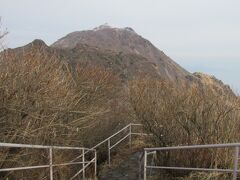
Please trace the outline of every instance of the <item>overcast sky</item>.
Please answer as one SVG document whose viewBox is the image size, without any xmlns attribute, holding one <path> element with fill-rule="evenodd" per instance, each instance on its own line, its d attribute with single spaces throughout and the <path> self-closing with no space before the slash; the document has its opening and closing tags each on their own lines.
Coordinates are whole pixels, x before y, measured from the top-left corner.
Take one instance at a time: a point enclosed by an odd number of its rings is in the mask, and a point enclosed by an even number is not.
<svg viewBox="0 0 240 180">
<path fill-rule="evenodd" d="M 3 26 L 7 28 L 10 32 L 6 40 L 7 47 L 14 47 L 21 46 L 32 41 L 34 39 L 42 39 L 49 45 L 63 36 L 73 31 L 91 29 L 105 23 L 118 27 L 132 27 L 137 33 L 150 40 L 156 46 L 189 71 L 194 72 L 196 71 L 211 74 L 227 83 L 236 91 L 240 92 L 240 0 L 0 0 L 0 14 Z"/>
</svg>

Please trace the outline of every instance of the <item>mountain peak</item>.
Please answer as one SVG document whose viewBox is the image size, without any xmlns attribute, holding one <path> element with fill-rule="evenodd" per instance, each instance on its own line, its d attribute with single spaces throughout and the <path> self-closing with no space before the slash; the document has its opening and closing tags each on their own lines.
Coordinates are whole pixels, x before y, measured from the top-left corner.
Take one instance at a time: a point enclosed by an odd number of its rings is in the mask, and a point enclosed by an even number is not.
<svg viewBox="0 0 240 180">
<path fill-rule="evenodd" d="M 109 29 L 114 28 L 107 23 L 104 24 L 99 26 L 93 29 L 95 31 L 106 29 Z"/>
<path fill-rule="evenodd" d="M 47 46 L 45 42 L 43 40 L 39 39 L 34 39 L 36 40 L 33 40 L 30 44 L 34 46 Z"/>
<path fill-rule="evenodd" d="M 124 29 L 128 31 L 134 32 L 135 33 L 134 29 L 130 27 L 125 27 Z"/>
<path fill-rule="evenodd" d="M 120 28 L 112 26 L 107 23 L 104 24 L 94 28 L 93 31 L 105 30 L 106 29 L 120 30 L 124 30 L 128 31 L 136 33 L 135 32 L 133 29 L 133 28 L 130 27 Z"/>
<path fill-rule="evenodd" d="M 92 30 L 82 31 L 76 31 L 65 36 L 54 43 L 52 47 L 60 49 L 73 49 L 78 44 L 86 44 L 91 47 L 96 47 L 104 51 L 108 51 L 108 50 L 121 53 L 130 54 L 134 54 L 142 57 L 146 59 L 156 68 L 158 72 L 161 77 L 174 81 L 178 81 L 178 79 L 184 79 L 189 73 L 184 69 L 167 56 L 160 50 L 155 47 L 151 42 L 145 39 L 139 35 L 130 27 L 120 28 L 113 27 L 106 23 Z"/>
</svg>

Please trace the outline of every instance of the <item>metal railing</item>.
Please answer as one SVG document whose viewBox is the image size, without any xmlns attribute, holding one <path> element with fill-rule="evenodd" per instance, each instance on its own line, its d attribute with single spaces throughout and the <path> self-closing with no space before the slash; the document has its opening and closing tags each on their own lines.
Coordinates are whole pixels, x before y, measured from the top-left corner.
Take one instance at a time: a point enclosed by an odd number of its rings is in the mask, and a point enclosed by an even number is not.
<svg viewBox="0 0 240 180">
<path fill-rule="evenodd" d="M 132 143 L 132 135 L 146 135 L 145 133 L 141 133 L 135 132 L 132 131 L 134 126 L 136 127 L 137 126 L 142 126 L 142 124 L 135 124 L 131 123 L 129 124 L 120 130 L 104 140 L 99 143 L 90 149 L 95 149 L 104 144 L 105 143 L 107 143 L 108 149 L 108 164 L 110 167 L 111 163 L 111 150 L 126 139 L 129 138 L 129 146 L 131 149 Z M 113 138 L 122 132 L 125 132 L 123 131 L 127 131 L 127 134 L 119 140 L 113 144 L 111 143 L 111 139 Z"/>
<path fill-rule="evenodd" d="M 120 130 L 115 133 L 102 141 L 96 145 L 89 149 L 96 149 L 105 144 L 106 142 L 107 144 L 108 160 L 108 164 L 110 167 L 111 163 L 111 150 L 122 142 L 128 138 L 129 145 L 130 149 L 132 145 L 132 135 L 138 135 L 143 136 L 148 134 L 143 133 L 133 132 L 133 127 L 135 127 L 144 126 L 141 124 L 135 124 L 131 123 L 124 127 Z M 125 136 L 123 137 L 113 144 L 111 143 L 111 139 L 112 139 L 124 131 L 125 131 Z M 82 157 L 82 154 L 71 161 L 72 162 L 73 162 L 78 159 Z M 86 153 L 88 152 L 87 150 Z"/>
<path fill-rule="evenodd" d="M 0 172 L 12 171 L 23 170 L 33 169 L 44 168 L 49 168 L 50 172 L 49 176 L 51 180 L 53 180 L 53 167 L 60 166 L 74 165 L 78 164 L 82 164 L 82 168 L 73 176 L 70 178 L 72 179 L 76 178 L 81 172 L 83 180 L 85 179 L 85 171 L 86 169 L 89 165 L 94 163 L 94 174 L 96 177 L 97 173 L 97 150 L 95 149 L 106 143 L 107 143 L 108 149 L 108 161 L 109 167 L 111 164 L 111 150 L 128 138 L 128 140 L 130 148 L 131 148 L 132 142 L 132 135 L 148 135 L 144 133 L 133 132 L 133 127 L 142 126 L 142 124 L 135 124 L 131 123 L 126 126 L 117 132 L 110 136 L 93 147 L 92 148 L 74 147 L 49 146 L 39 145 L 18 144 L 6 143 L 0 143 L 0 147 L 13 148 L 23 148 L 44 149 L 48 149 L 49 153 L 49 164 L 44 165 L 32 166 L 21 167 L 9 168 L 0 169 Z M 56 164 L 53 163 L 53 150 L 56 149 L 60 149 L 77 150 L 81 150 L 82 154 L 78 156 L 69 162 L 68 163 Z M 112 139 L 124 131 L 125 131 L 126 135 L 112 145 L 111 140 Z M 91 160 L 87 161 L 86 161 L 85 157 L 88 152 L 94 152 L 94 156 Z M 75 161 L 79 159 L 80 159 L 81 157 L 81 161 Z"/>
<path fill-rule="evenodd" d="M 3 148 L 22 148 L 41 149 L 47 149 L 49 153 L 49 163 L 44 165 L 27 166 L 21 167 L 8 168 L 0 169 L 0 172 L 5 172 L 22 170 L 37 169 L 45 168 L 49 168 L 50 173 L 49 176 L 50 180 L 53 180 L 54 174 L 53 168 L 59 166 L 64 166 L 81 164 L 83 166 L 82 167 L 75 175 L 70 178 L 73 179 L 79 175 L 81 172 L 82 174 L 82 178 L 85 179 L 85 171 L 88 166 L 93 163 L 95 168 L 95 177 L 97 173 L 96 171 L 97 169 L 97 158 L 96 151 L 95 149 L 91 149 L 79 147 L 74 147 L 58 146 L 54 146 L 34 145 L 22 144 L 4 143 L 0 143 L 0 147 Z M 54 164 L 53 159 L 53 150 L 56 150 L 54 149 L 67 150 L 80 150 L 82 154 L 82 160 L 77 162 L 70 162 L 58 164 Z M 91 160 L 87 161 L 86 162 L 85 156 L 86 152 L 94 152 L 94 156 Z"/>
<path fill-rule="evenodd" d="M 139 157 L 138 164 L 139 162 L 139 170 L 138 174 L 139 180 L 143 179 L 142 178 L 142 168 L 143 164 L 144 152 L 142 152 L 142 153 Z M 152 155 L 151 160 L 151 166 L 153 166 L 155 162 L 156 158 L 157 159 L 156 155 L 156 151 L 151 151 L 153 152 L 149 152 L 148 155 Z M 150 168 L 149 176 L 153 175 L 152 174 L 152 168 Z"/>
<path fill-rule="evenodd" d="M 141 177 L 141 162 L 143 158 L 143 179 L 146 180 L 147 178 L 147 169 L 150 169 L 150 173 L 154 169 L 182 170 L 197 171 L 216 172 L 233 173 L 233 180 L 237 180 L 237 176 L 239 171 L 238 169 L 239 151 L 240 143 L 232 143 L 230 144 L 220 144 L 200 145 L 186 146 L 164 147 L 148 148 L 144 148 L 144 152 L 142 157 L 140 157 L 139 176 L 139 180 Z M 96 149 L 105 143 L 107 143 L 108 155 L 108 161 L 109 167 L 111 164 L 111 150 L 128 138 L 129 147 L 131 148 L 132 144 L 132 135 L 148 135 L 148 134 L 136 132 L 133 132 L 133 127 L 142 126 L 142 124 L 135 124 L 131 123 L 126 126 L 120 130 L 99 143 L 91 148 L 78 147 L 56 146 L 33 145 L 23 144 L 4 143 L 0 143 L 0 147 L 4 148 L 22 148 L 43 149 L 47 149 L 49 153 L 49 164 L 41 165 L 18 167 L 0 169 L 0 172 L 14 171 L 23 170 L 36 169 L 45 168 L 49 168 L 49 172 L 50 172 L 49 176 L 50 180 L 53 180 L 54 174 L 53 168 L 58 166 L 62 166 L 75 165 L 81 164 L 82 166 L 80 170 L 70 178 L 71 180 L 75 178 L 82 173 L 82 179 L 85 179 L 86 168 L 93 164 L 94 164 L 94 175 L 97 176 L 97 151 Z M 207 148 L 235 148 L 234 158 L 233 156 L 234 162 L 234 169 L 203 168 L 181 167 L 174 167 L 160 166 L 154 165 L 153 161 L 156 157 L 157 150 L 158 151 L 181 150 L 186 149 L 184 150 L 195 149 L 203 149 Z M 53 159 L 53 149 L 70 150 L 80 150 L 81 154 L 71 161 L 66 163 L 54 164 Z M 111 140 L 124 131 L 125 135 L 118 140 L 113 145 Z M 86 160 L 86 154 L 90 152 L 94 152 L 94 157 L 90 160 Z M 152 155 L 151 164 L 149 166 L 148 160 L 148 155 Z M 79 162 L 75 160 L 81 159 Z"/>
<path fill-rule="evenodd" d="M 238 169 L 239 151 L 240 143 L 231 143 L 229 144 L 220 144 L 200 145 L 184 146 L 166 147 L 146 148 L 144 148 L 144 166 L 143 164 L 144 170 L 144 180 L 148 179 L 147 178 L 147 169 L 160 169 L 177 170 L 181 170 L 198 171 L 215 172 L 232 173 L 233 177 L 232 179 L 235 180 L 237 180 L 237 176 L 239 171 Z M 235 149 L 233 157 L 234 161 L 234 165 L 233 169 L 228 169 L 208 168 L 202 168 L 182 167 L 173 167 L 152 165 L 148 165 L 148 155 L 151 154 L 155 153 L 158 151 L 180 150 L 186 149 L 184 150 L 195 149 L 204 149 L 206 148 L 233 148 Z"/>
</svg>

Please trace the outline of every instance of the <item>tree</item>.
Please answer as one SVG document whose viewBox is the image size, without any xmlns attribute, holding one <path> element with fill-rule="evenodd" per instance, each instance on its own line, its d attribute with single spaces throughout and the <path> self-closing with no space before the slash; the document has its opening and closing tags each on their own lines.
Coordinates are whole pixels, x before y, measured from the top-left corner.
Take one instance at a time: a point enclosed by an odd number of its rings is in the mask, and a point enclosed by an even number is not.
<svg viewBox="0 0 240 180">
<path fill-rule="evenodd" d="M 4 49 L 3 41 L 4 37 L 8 34 L 8 31 L 7 30 L 3 28 L 2 23 L 1 16 L 0 19 L 0 51 Z"/>
</svg>

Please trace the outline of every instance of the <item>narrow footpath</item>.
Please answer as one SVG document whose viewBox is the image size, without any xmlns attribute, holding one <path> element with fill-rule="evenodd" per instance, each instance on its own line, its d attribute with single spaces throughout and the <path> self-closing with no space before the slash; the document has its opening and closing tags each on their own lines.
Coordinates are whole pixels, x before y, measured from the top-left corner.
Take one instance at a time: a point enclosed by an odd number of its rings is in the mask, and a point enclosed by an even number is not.
<svg viewBox="0 0 240 180">
<path fill-rule="evenodd" d="M 99 180 L 137 180 L 139 175 L 139 159 L 142 154 L 142 152 L 136 152 L 132 154 L 131 154 L 127 157 L 118 165 L 112 169 L 110 169 L 104 173 L 99 176 Z"/>
</svg>

